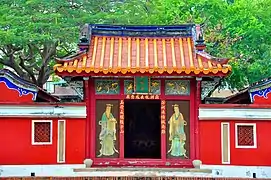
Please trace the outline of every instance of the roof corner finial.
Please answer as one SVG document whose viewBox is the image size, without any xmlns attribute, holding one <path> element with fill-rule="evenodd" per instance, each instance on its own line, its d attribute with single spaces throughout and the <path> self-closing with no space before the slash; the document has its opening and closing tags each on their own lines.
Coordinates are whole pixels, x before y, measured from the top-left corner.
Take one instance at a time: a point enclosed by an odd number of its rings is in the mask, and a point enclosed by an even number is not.
<svg viewBox="0 0 271 180">
<path fill-rule="evenodd" d="M 201 25 L 196 25 L 196 45 L 195 45 L 197 50 L 200 51 L 204 51 L 206 47 L 206 45 L 204 41 L 203 34 L 201 27 Z"/>
<path fill-rule="evenodd" d="M 90 38 L 91 32 L 89 25 L 90 24 L 86 24 L 82 26 L 80 31 L 79 42 L 78 46 L 79 46 L 80 51 L 88 50 L 90 42 Z"/>
</svg>

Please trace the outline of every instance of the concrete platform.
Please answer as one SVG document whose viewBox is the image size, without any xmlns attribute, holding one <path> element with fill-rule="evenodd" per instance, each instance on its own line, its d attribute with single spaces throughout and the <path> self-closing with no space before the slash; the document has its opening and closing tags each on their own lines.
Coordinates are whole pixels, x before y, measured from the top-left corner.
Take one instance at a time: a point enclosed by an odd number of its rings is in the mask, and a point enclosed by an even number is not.
<svg viewBox="0 0 271 180">
<path fill-rule="evenodd" d="M 103 168 L 76 168 L 72 170 L 77 173 L 87 173 L 91 176 L 92 173 L 96 175 L 103 176 L 116 176 L 120 177 L 124 176 L 143 177 L 179 177 L 190 176 L 204 177 L 209 176 L 212 174 L 212 170 L 210 169 L 180 168 L 137 168 L 133 167 L 129 168 L 130 167 L 117 168 L 109 167 L 105 167 Z"/>
</svg>

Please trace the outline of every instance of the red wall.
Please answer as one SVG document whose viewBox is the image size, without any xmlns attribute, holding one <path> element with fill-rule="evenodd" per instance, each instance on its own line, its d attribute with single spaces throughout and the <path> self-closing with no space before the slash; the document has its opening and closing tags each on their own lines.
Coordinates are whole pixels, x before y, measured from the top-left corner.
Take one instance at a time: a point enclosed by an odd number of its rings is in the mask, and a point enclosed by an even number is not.
<svg viewBox="0 0 271 180">
<path fill-rule="evenodd" d="M 218 121 L 213 120 L 211 121 L 202 120 L 199 122 L 200 136 L 200 158 L 204 164 L 221 165 L 221 122 L 230 122 L 230 157 L 231 165 L 242 165 L 265 166 L 270 166 L 271 160 L 270 152 L 271 148 L 270 138 L 271 132 L 271 123 L 267 121 Z M 53 145 L 31 145 L 31 129 L 32 125 L 30 119 L 0 119 L 0 142 L 1 146 L 0 151 L 0 164 L 3 165 L 14 164 L 12 165 L 21 164 L 57 164 L 57 120 L 53 120 Z M 66 164 L 81 164 L 85 157 L 85 119 L 66 119 Z M 235 148 L 235 123 L 256 123 L 257 141 L 257 149 L 243 149 Z"/>
<path fill-rule="evenodd" d="M 7 88 L 6 84 L 4 82 L 0 82 L 0 90 L 1 88 L 0 98 L 1 102 L 19 102 L 17 101 L 22 102 L 32 102 L 33 94 L 22 95 L 20 98 L 19 93 L 19 92 L 13 89 L 11 89 Z"/>
<path fill-rule="evenodd" d="M 230 165 L 236 165 L 267 166 L 271 166 L 271 155 L 270 157 L 271 144 L 270 140 L 271 134 L 271 123 L 267 121 L 246 121 L 248 122 L 242 121 L 213 121 L 215 120 L 209 121 L 203 120 L 199 122 L 200 134 L 200 158 L 204 164 L 210 164 L 217 165 L 222 164 L 221 161 L 221 122 L 230 122 Z M 245 149 L 235 148 L 235 123 L 256 123 L 256 128 L 257 148 L 249 148 Z"/>
<path fill-rule="evenodd" d="M 199 148 L 200 146 L 200 160 L 201 160 L 203 164 L 221 164 L 221 147 L 220 142 L 221 144 L 220 129 L 221 129 L 219 121 L 199 121 L 199 137 L 200 143 Z"/>
<path fill-rule="evenodd" d="M 264 96 L 254 95 L 254 102 L 252 103 L 257 104 L 271 104 L 271 93 L 268 93 L 267 96 L 267 98 L 263 97 Z"/>
<path fill-rule="evenodd" d="M 77 164 L 82 164 L 85 158 L 85 119 L 78 119 L 76 120 L 66 120 L 66 163 Z"/>
<path fill-rule="evenodd" d="M 57 141 L 58 121 L 53 119 L 53 143 L 50 145 L 31 145 L 31 133 L 32 121 L 29 119 L 0 119 L 0 142 L 1 146 L 0 151 L 0 165 L 12 165 L 37 164 L 57 164 Z M 75 163 L 79 164 L 83 163 L 85 155 L 85 119 L 67 119 L 66 122 L 66 163 Z"/>
</svg>

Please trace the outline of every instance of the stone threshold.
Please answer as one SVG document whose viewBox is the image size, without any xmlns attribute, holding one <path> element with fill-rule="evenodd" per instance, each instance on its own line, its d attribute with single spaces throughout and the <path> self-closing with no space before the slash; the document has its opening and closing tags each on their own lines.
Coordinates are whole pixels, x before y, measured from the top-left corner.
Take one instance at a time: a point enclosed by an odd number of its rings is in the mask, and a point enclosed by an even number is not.
<svg viewBox="0 0 271 180">
<path fill-rule="evenodd" d="M 173 172 L 180 173 L 202 173 L 211 174 L 213 170 L 209 169 L 205 169 L 187 168 L 146 168 L 128 167 L 121 167 L 117 168 L 111 167 L 104 167 L 102 168 L 76 168 L 72 170 L 75 172 L 147 172 L 166 173 L 175 173 Z"/>
</svg>

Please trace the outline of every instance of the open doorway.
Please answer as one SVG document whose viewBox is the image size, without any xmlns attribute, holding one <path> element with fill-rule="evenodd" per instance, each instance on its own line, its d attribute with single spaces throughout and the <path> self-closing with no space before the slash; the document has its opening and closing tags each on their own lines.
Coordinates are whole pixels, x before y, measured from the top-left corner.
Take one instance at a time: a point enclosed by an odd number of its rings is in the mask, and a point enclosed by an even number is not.
<svg viewBox="0 0 271 180">
<path fill-rule="evenodd" d="M 161 115 L 161 104 L 160 100 L 125 100 L 124 113 L 125 117 L 124 124 L 124 158 L 136 158 L 161 159 L 161 123 L 160 119 Z"/>
</svg>

